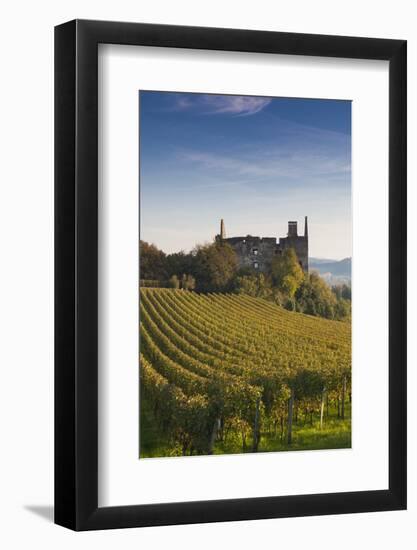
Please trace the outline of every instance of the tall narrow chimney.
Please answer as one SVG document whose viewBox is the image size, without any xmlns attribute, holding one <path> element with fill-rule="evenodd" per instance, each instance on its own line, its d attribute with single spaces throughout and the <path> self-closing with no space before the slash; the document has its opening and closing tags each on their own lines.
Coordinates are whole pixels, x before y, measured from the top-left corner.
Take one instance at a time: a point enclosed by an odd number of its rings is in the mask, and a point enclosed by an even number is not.
<svg viewBox="0 0 417 550">
<path fill-rule="evenodd" d="M 224 221 L 225 220 L 221 219 L 220 230 L 220 237 L 221 239 L 225 239 L 226 237 L 225 226 Z"/>
<path fill-rule="evenodd" d="M 288 224 L 288 237 L 297 237 L 298 235 L 297 225 L 297 221 L 289 221 Z"/>
<path fill-rule="evenodd" d="M 305 216 L 305 220 L 304 237 L 306 237 L 307 239 L 308 235 L 308 220 L 307 216 Z"/>
</svg>

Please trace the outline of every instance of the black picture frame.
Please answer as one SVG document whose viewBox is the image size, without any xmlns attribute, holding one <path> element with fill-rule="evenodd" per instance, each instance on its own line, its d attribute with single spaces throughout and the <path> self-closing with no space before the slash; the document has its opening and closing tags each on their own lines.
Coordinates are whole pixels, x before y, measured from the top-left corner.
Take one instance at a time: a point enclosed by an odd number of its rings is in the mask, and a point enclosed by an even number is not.
<svg viewBox="0 0 417 550">
<path fill-rule="evenodd" d="M 97 21 L 74 20 L 55 27 L 55 523 L 76 530 L 86 530 L 257 519 L 406 509 L 406 41 L 213 28 L 205 28 Z M 117 44 L 346 58 L 385 60 L 389 61 L 389 489 L 328 494 L 316 494 L 110 507 L 98 507 L 98 313 L 98 44 Z"/>
</svg>

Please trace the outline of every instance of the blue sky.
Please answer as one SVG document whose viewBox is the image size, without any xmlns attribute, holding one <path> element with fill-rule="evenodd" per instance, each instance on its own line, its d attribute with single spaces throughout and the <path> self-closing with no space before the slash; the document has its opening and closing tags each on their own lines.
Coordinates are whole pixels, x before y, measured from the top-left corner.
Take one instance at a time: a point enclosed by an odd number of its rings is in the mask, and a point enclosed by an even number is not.
<svg viewBox="0 0 417 550">
<path fill-rule="evenodd" d="M 339 259 L 351 256 L 351 105 L 349 101 L 217 95 L 140 91 L 140 160 L 141 238 L 156 245 L 166 252 L 192 249 L 198 243 L 210 242 L 219 231 L 220 219 L 224 218 L 227 236 L 252 235 L 286 237 L 288 220 L 298 220 L 301 232 L 305 214 L 309 219 L 309 238 L 310 256 Z"/>
</svg>

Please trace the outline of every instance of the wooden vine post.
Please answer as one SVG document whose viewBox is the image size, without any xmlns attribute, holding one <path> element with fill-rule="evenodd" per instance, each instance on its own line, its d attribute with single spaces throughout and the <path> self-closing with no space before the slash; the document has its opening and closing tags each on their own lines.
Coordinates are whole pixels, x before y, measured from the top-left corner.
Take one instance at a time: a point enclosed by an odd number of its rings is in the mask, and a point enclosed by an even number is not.
<svg viewBox="0 0 417 550">
<path fill-rule="evenodd" d="M 209 444 L 209 448 L 208 453 L 209 455 L 213 454 L 214 448 L 214 444 L 217 438 L 221 423 L 220 418 L 216 418 L 213 427 Z"/>
<path fill-rule="evenodd" d="M 287 437 L 287 443 L 290 445 L 292 442 L 292 427 L 293 421 L 294 399 L 294 391 L 292 388 L 291 391 L 290 397 L 288 401 L 288 416 Z"/>
<path fill-rule="evenodd" d="M 323 387 L 321 399 L 320 419 L 320 429 L 324 428 L 323 427 L 323 424 L 324 410 L 326 398 L 326 389 L 327 388 Z"/>
<path fill-rule="evenodd" d="M 252 451 L 257 453 L 258 449 L 260 440 L 260 398 L 258 398 L 256 402 L 255 416 L 254 420 L 253 437 L 253 444 Z"/>
<path fill-rule="evenodd" d="M 342 389 L 342 393 L 341 412 L 341 417 L 344 421 L 345 417 L 345 404 L 346 386 L 346 376 L 343 377 Z"/>
</svg>

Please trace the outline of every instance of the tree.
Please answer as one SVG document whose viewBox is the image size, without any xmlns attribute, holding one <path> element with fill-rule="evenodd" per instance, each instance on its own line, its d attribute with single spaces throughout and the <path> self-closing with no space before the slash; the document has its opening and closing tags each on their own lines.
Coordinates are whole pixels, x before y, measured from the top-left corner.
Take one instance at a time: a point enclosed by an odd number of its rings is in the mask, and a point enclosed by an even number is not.
<svg viewBox="0 0 417 550">
<path fill-rule="evenodd" d="M 351 301 L 343 298 L 339 298 L 341 299 L 338 299 L 335 307 L 335 318 L 341 320 L 346 320 L 350 319 L 351 315 Z"/>
<path fill-rule="evenodd" d="M 183 274 L 181 280 L 181 288 L 187 290 L 194 290 L 196 285 L 196 283 L 195 278 L 191 275 Z"/>
<path fill-rule="evenodd" d="M 229 289 L 238 267 L 238 260 L 235 252 L 229 244 L 221 242 L 204 245 L 199 245 L 193 252 L 195 263 L 195 270 L 194 274 L 197 282 L 197 289 L 205 292 L 218 291 L 222 292 Z"/>
<path fill-rule="evenodd" d="M 140 243 L 140 258 L 139 262 L 140 268 L 140 279 L 162 280 L 166 280 L 167 276 L 166 263 L 166 256 L 164 252 L 160 250 L 154 245 L 141 240 Z"/>
<path fill-rule="evenodd" d="M 239 294 L 246 294 L 254 297 L 258 297 L 268 299 L 272 297 L 272 289 L 268 278 L 262 273 L 244 274 L 246 272 L 242 272 L 243 274 L 238 274 L 235 279 L 233 286 L 234 286 L 234 291 Z"/>
<path fill-rule="evenodd" d="M 285 250 L 281 256 L 274 257 L 271 264 L 271 272 L 274 285 L 280 290 L 284 292 L 290 298 L 292 298 L 304 279 L 304 273 L 299 263 L 294 249 L 290 248 Z"/>
<path fill-rule="evenodd" d="M 330 319 L 335 318 L 335 313 L 337 302 L 336 296 L 335 295 L 325 281 L 316 273 L 312 272 L 305 277 L 303 282 L 297 290 L 295 296 L 300 311 L 312 315 L 316 315 Z"/>
<path fill-rule="evenodd" d="M 168 277 L 175 275 L 180 276 L 185 273 L 194 275 L 195 264 L 195 260 L 192 254 L 182 251 L 166 255 L 166 266 Z"/>
<path fill-rule="evenodd" d="M 172 275 L 169 280 L 169 284 L 170 288 L 177 289 L 181 288 L 180 287 L 180 282 L 177 276 L 176 275 Z"/>
<path fill-rule="evenodd" d="M 342 287 L 341 298 L 342 298 L 346 300 L 351 300 L 351 286 L 349 286 L 345 284 L 343 284 Z"/>
<path fill-rule="evenodd" d="M 351 300 L 351 288 L 349 285 L 345 284 L 341 284 L 333 286 L 332 285 L 332 290 L 338 299 Z"/>
</svg>

